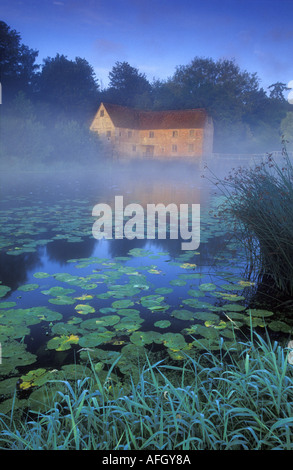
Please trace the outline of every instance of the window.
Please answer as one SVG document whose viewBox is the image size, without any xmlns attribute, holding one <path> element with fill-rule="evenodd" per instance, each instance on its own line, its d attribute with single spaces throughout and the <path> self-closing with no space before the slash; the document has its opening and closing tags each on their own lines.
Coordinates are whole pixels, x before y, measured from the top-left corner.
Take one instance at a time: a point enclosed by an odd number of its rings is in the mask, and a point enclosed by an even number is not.
<svg viewBox="0 0 293 470">
<path fill-rule="evenodd" d="M 109 139 L 111 136 L 111 131 L 107 131 L 107 132 L 106 134 Z"/>
<path fill-rule="evenodd" d="M 193 129 L 189 131 L 189 135 L 190 137 L 194 137 L 195 135 L 195 130 Z"/>
<path fill-rule="evenodd" d="M 188 147 L 188 152 L 190 153 L 194 152 L 194 144 L 189 144 Z"/>
<path fill-rule="evenodd" d="M 172 145 L 172 152 L 175 153 L 177 152 L 177 145 Z"/>
<path fill-rule="evenodd" d="M 132 151 L 135 152 L 136 152 L 136 145 L 133 145 L 132 147 Z"/>
<path fill-rule="evenodd" d="M 178 137 L 178 131 L 176 130 L 172 132 L 172 137 L 174 138 Z"/>
<path fill-rule="evenodd" d="M 131 138 L 132 136 L 132 131 L 128 131 L 128 138 Z"/>
<path fill-rule="evenodd" d="M 149 138 L 154 138 L 154 131 L 150 131 L 149 134 Z"/>
<path fill-rule="evenodd" d="M 100 113 L 100 117 L 103 117 L 104 115 L 104 110 L 101 110 Z"/>
</svg>

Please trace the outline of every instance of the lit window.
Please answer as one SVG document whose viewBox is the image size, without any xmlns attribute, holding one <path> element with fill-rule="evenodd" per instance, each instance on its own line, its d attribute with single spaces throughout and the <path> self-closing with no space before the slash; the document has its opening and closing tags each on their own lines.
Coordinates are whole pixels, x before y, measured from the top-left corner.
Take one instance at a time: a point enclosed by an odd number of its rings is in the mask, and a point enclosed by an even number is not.
<svg viewBox="0 0 293 470">
<path fill-rule="evenodd" d="M 174 138 L 178 137 L 178 131 L 176 130 L 172 132 L 172 137 Z"/>
</svg>

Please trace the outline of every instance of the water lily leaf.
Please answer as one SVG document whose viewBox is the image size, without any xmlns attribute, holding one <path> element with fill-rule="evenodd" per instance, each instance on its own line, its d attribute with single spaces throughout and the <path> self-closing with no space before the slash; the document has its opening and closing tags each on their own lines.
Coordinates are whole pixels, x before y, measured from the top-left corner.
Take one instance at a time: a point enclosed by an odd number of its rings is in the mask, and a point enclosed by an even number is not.
<svg viewBox="0 0 293 470">
<path fill-rule="evenodd" d="M 100 312 L 103 314 L 111 313 L 115 313 L 117 310 L 117 309 L 109 307 L 107 307 L 99 309 L 99 313 Z"/>
<path fill-rule="evenodd" d="M 33 276 L 38 279 L 42 279 L 50 277 L 50 274 L 49 274 L 45 272 L 36 272 L 38 273 L 34 273 Z"/>
<path fill-rule="evenodd" d="M 250 315 L 250 314 L 254 317 L 269 317 L 274 315 L 275 314 L 271 311 L 270 311 L 263 309 L 248 309 L 246 313 Z"/>
<path fill-rule="evenodd" d="M 156 327 L 164 329 L 164 328 L 168 328 L 171 324 L 171 322 L 167 320 L 161 320 L 154 323 L 155 328 Z"/>
<path fill-rule="evenodd" d="M 79 345 L 82 347 L 93 347 L 110 342 L 113 337 L 114 337 L 115 333 L 110 331 L 103 331 L 101 332 L 95 332 L 89 333 L 81 337 L 79 341 Z"/>
<path fill-rule="evenodd" d="M 185 309 L 182 309 L 178 310 L 173 310 L 170 315 L 178 319 L 183 320 L 191 320 L 194 318 L 195 314 L 195 313 Z"/>
<path fill-rule="evenodd" d="M 184 286 L 186 285 L 186 281 L 182 279 L 173 279 L 175 280 L 171 280 L 169 283 L 170 285 L 177 286 Z"/>
<path fill-rule="evenodd" d="M 150 344 L 154 342 L 160 343 L 161 337 L 160 333 L 153 331 L 135 331 L 130 337 L 130 341 L 134 344 L 138 346 L 143 346 L 147 344 Z"/>
<path fill-rule="evenodd" d="M 224 310 L 230 312 L 230 311 L 239 312 L 243 311 L 247 308 L 246 307 L 238 304 L 225 304 L 223 307 Z"/>
<path fill-rule="evenodd" d="M 164 333 L 162 336 L 162 340 L 164 345 L 168 348 L 173 350 L 174 351 L 179 351 L 187 347 L 187 344 L 185 340 L 183 335 L 179 333 L 175 333 L 169 332 L 171 333 Z"/>
<path fill-rule="evenodd" d="M 72 344 L 77 344 L 79 341 L 79 337 L 76 335 L 70 334 L 72 335 L 63 335 L 59 337 L 55 337 L 48 341 L 47 346 L 48 349 L 54 349 L 57 351 L 62 351 L 70 349 Z"/>
<path fill-rule="evenodd" d="M 55 297 L 64 296 L 71 294 L 75 292 L 75 290 L 73 289 L 64 288 L 60 286 L 56 286 L 47 290 L 41 291 L 44 295 L 47 295 Z"/>
<path fill-rule="evenodd" d="M 268 323 L 268 327 L 273 331 L 275 331 L 285 333 L 290 333 L 292 330 L 292 325 L 289 325 L 284 322 L 280 320 L 274 320 Z"/>
<path fill-rule="evenodd" d="M 40 386 L 47 382 L 47 381 L 52 379 L 52 373 L 43 368 L 38 368 L 38 369 L 30 371 L 25 375 L 21 376 L 21 381 L 22 381 L 19 386 L 21 390 L 26 390 L 31 388 L 32 387 L 36 386 Z"/>
<path fill-rule="evenodd" d="M 74 299 L 71 297 L 65 295 L 63 296 L 57 296 L 59 297 L 49 299 L 48 302 L 53 303 L 51 304 L 62 305 L 71 305 L 75 303 L 75 299 Z"/>
<path fill-rule="evenodd" d="M 127 308 L 134 305 L 134 303 L 130 300 L 124 299 L 126 300 L 122 300 L 114 301 L 112 304 L 112 308 L 117 309 L 122 309 Z"/>
<path fill-rule="evenodd" d="M 172 288 L 162 287 L 160 288 L 155 289 L 156 294 L 158 294 L 163 295 L 168 294 L 173 292 L 173 289 Z"/>
<path fill-rule="evenodd" d="M 199 289 L 203 291 L 212 291 L 216 289 L 218 287 L 215 284 L 211 283 L 204 283 L 200 285 L 199 284 Z"/>
<path fill-rule="evenodd" d="M 4 297 L 11 289 L 10 287 L 4 285 L 0 285 L 0 297 Z"/>
<path fill-rule="evenodd" d="M 89 300 L 93 299 L 93 296 L 89 294 L 85 294 L 79 297 L 75 297 L 76 300 L 81 300 L 86 301 L 84 300 Z"/>
<path fill-rule="evenodd" d="M 28 284 L 18 287 L 18 290 L 23 291 L 25 292 L 34 290 L 38 288 L 40 286 L 37 284 Z"/>
<path fill-rule="evenodd" d="M 106 315 L 108 316 L 100 317 L 97 319 L 96 320 L 96 324 L 98 327 L 101 326 L 112 326 L 116 324 L 120 321 L 120 316 L 116 315 Z"/>
<path fill-rule="evenodd" d="M 218 323 L 215 322 L 210 320 L 208 320 L 204 323 L 206 327 L 212 327 L 218 329 L 223 329 L 227 327 L 227 323 L 222 320 Z"/>
<path fill-rule="evenodd" d="M 0 302 L 0 309 L 11 308 L 15 306 L 16 306 L 16 302 L 10 301 L 4 301 Z"/>
<path fill-rule="evenodd" d="M 180 265 L 181 268 L 186 269 L 192 269 L 196 267 L 197 266 L 196 264 L 188 263 L 182 263 L 184 264 Z"/>
<path fill-rule="evenodd" d="M 84 315 L 95 312 L 95 309 L 91 306 L 87 304 L 79 304 L 75 306 L 75 311 L 76 309 L 77 313 Z"/>
</svg>

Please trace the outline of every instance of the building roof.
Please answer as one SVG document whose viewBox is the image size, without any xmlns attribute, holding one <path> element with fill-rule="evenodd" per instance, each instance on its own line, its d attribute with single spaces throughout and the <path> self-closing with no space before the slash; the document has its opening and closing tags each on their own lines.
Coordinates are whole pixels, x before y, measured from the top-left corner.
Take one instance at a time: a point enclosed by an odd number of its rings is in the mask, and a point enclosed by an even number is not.
<svg viewBox="0 0 293 470">
<path fill-rule="evenodd" d="M 203 128 L 208 116 L 207 111 L 201 108 L 197 109 L 180 110 L 158 111 L 144 111 L 112 104 L 102 103 L 109 115 L 115 127 L 141 130 L 162 129 Z"/>
</svg>

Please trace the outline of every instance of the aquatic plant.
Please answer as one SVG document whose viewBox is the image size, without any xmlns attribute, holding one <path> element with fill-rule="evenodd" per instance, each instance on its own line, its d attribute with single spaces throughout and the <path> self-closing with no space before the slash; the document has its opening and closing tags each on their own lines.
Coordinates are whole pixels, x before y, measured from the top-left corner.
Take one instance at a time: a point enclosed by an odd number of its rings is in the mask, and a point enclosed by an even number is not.
<svg viewBox="0 0 293 470">
<path fill-rule="evenodd" d="M 225 202 L 216 216 L 230 220 L 230 226 L 241 243 L 245 246 L 250 266 L 250 272 L 255 271 L 258 276 L 258 280 L 271 280 L 275 287 L 286 294 L 293 295 L 293 246 L 292 242 L 293 234 L 293 165 L 284 146 L 283 151 L 283 163 L 277 163 L 271 154 L 263 161 L 251 168 L 240 168 L 232 170 L 229 175 L 223 180 L 213 177 L 213 181 L 226 197 Z"/>
<path fill-rule="evenodd" d="M 100 349 L 100 356 L 94 360 L 89 352 L 83 352 L 88 358 L 89 367 L 73 366 L 64 372 L 68 378 L 55 379 L 43 385 L 47 399 L 45 409 L 38 409 L 40 395 L 34 395 L 30 402 L 30 412 L 19 417 L 16 411 L 0 416 L 0 448 L 15 450 L 209 450 L 293 450 L 293 436 L 291 432 L 293 421 L 293 367 L 288 360 L 291 349 L 263 339 L 254 333 L 249 341 L 241 343 L 234 353 L 221 350 L 216 354 L 208 350 L 192 358 L 185 354 L 180 366 L 169 365 L 163 361 L 152 362 L 142 352 L 138 376 L 123 384 L 115 379 L 114 368 L 124 359 L 118 353 L 106 371 L 99 361 L 105 353 Z M 46 372 L 40 369 L 37 374 L 28 374 L 24 379 L 24 387 L 47 380 Z M 129 344 L 126 357 L 130 357 Z"/>
</svg>

